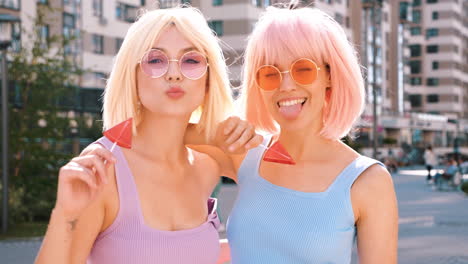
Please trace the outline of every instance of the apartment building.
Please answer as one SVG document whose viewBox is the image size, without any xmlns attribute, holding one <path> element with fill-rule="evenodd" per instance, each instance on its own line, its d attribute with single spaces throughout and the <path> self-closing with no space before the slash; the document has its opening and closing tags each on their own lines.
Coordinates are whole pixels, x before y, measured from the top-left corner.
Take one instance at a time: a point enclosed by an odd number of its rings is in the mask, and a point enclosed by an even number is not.
<svg viewBox="0 0 468 264">
<path fill-rule="evenodd" d="M 371 123 L 373 119 L 373 90 L 375 82 L 378 123 L 378 135 L 380 139 L 395 138 L 400 143 L 405 142 L 409 143 L 428 142 L 437 146 L 448 146 L 455 137 L 468 133 L 468 33 L 467 26 L 468 0 L 384 0 L 374 14 L 365 3 L 378 1 L 344 0 L 302 0 L 303 5 L 316 7 L 326 12 L 342 25 L 349 39 L 356 47 L 363 67 L 367 69 L 366 82 L 367 104 L 361 125 L 360 138 L 364 143 L 373 138 Z M 14 14 L 22 18 L 22 27 L 33 28 L 29 17 L 35 15 L 38 9 L 50 6 L 60 10 L 48 13 L 49 24 L 42 29 L 44 36 L 55 34 L 73 35 L 77 39 L 66 48 L 67 53 L 77 63 L 89 71 L 79 82 L 83 112 L 99 112 L 100 107 L 96 102 L 102 93 L 106 79 L 111 69 L 113 57 L 117 52 L 130 25 L 135 19 L 140 8 L 169 8 L 182 3 L 188 3 L 200 9 L 208 20 L 210 26 L 225 44 L 224 51 L 230 71 L 231 84 L 235 87 L 240 86 L 242 57 L 247 40 L 261 12 L 268 6 L 279 3 L 289 3 L 289 0 L 163 0 L 157 1 L 128 0 L 0 0 L 0 13 Z M 19 45 L 19 33 L 15 32 L 17 40 L 15 45 Z M 376 40 L 374 45 L 373 38 L 374 28 Z"/>
</svg>

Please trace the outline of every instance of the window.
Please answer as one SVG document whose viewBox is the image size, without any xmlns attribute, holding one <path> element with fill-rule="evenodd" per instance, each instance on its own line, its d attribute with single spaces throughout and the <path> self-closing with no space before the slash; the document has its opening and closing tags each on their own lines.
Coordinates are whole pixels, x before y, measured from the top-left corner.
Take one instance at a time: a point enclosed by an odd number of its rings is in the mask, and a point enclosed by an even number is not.
<svg viewBox="0 0 468 264">
<path fill-rule="evenodd" d="M 410 101 L 411 107 L 421 107 L 422 103 L 422 99 L 421 95 L 415 94 L 411 95 L 409 95 L 409 99 Z"/>
<path fill-rule="evenodd" d="M 343 25 L 343 16 L 339 13 L 335 13 L 335 20 L 341 25 Z"/>
<path fill-rule="evenodd" d="M 439 102 L 439 95 L 435 94 L 431 94 L 427 95 L 426 99 L 428 103 L 435 103 Z"/>
<path fill-rule="evenodd" d="M 262 1 L 260 0 L 253 0 L 251 1 L 253 5 L 257 7 L 261 7 L 262 5 Z"/>
<path fill-rule="evenodd" d="M 75 18 L 73 14 L 65 13 L 63 13 L 63 23 L 64 27 L 73 28 L 75 28 Z"/>
<path fill-rule="evenodd" d="M 410 56 L 413 57 L 417 57 L 421 56 L 421 45 L 411 45 L 409 46 L 410 48 Z"/>
<path fill-rule="evenodd" d="M 212 4 L 214 5 L 212 6 L 221 6 L 223 4 L 223 0 L 213 0 Z"/>
<path fill-rule="evenodd" d="M 426 30 L 426 39 L 428 39 L 432 37 L 438 36 L 439 32 L 437 28 L 430 28 Z"/>
<path fill-rule="evenodd" d="M 40 39 L 41 45 L 42 48 L 46 48 L 48 44 L 49 36 L 49 26 L 47 25 L 42 25 L 44 26 L 40 26 L 39 29 L 38 35 Z"/>
<path fill-rule="evenodd" d="M 421 27 L 411 27 L 410 29 L 411 35 L 421 35 Z"/>
<path fill-rule="evenodd" d="M 20 8 L 20 0 L 9 0 L 11 1 L 0 0 L 0 7 L 5 8 L 17 10 L 21 9 Z"/>
<path fill-rule="evenodd" d="M 48 4 L 48 0 L 37 0 L 37 3 L 47 5 Z"/>
<path fill-rule="evenodd" d="M 116 38 L 116 53 L 119 51 L 121 46 L 123 42 L 123 39 L 121 38 Z"/>
<path fill-rule="evenodd" d="M 138 8 L 133 6 L 121 3 L 117 3 L 116 10 L 116 18 L 119 20 L 131 23 L 135 22 Z M 161 8 L 167 8 L 172 6 L 164 7 L 165 2 L 161 1 L 160 4 L 161 4 Z"/>
<path fill-rule="evenodd" d="M 63 34 L 64 38 L 68 40 L 71 39 L 73 34 L 74 34 L 75 24 L 75 16 L 72 14 L 64 12 L 63 15 Z M 64 50 L 65 54 L 69 54 L 72 52 L 71 45 L 72 44 L 68 44 L 64 46 Z"/>
<path fill-rule="evenodd" d="M 92 42 L 93 52 L 99 54 L 103 54 L 103 44 L 104 40 L 102 35 L 93 34 L 92 37 Z"/>
<path fill-rule="evenodd" d="M 421 4 L 421 0 L 413 0 L 413 7 L 420 6 Z"/>
<path fill-rule="evenodd" d="M 70 2 L 70 0 L 63 0 L 63 4 L 66 5 L 68 5 Z"/>
<path fill-rule="evenodd" d="M 435 0 L 427 0 L 427 3 L 430 4 L 436 3 L 439 1 Z"/>
<path fill-rule="evenodd" d="M 93 0 L 92 6 L 93 8 L 93 15 L 98 17 L 102 17 L 103 13 L 103 0 Z"/>
<path fill-rule="evenodd" d="M 433 11 L 435 12 L 432 12 L 432 19 L 434 20 L 438 20 L 439 16 L 439 15 L 437 11 Z"/>
<path fill-rule="evenodd" d="M 427 86 L 438 86 L 439 84 L 439 79 L 437 78 L 427 78 L 426 82 L 427 84 Z"/>
<path fill-rule="evenodd" d="M 409 61 L 409 65 L 411 70 L 411 74 L 417 74 L 421 73 L 421 61 Z"/>
<path fill-rule="evenodd" d="M 421 85 L 422 83 L 422 78 L 420 77 L 414 77 L 410 78 L 410 84 L 413 85 Z"/>
<path fill-rule="evenodd" d="M 438 53 L 438 45 L 428 45 L 426 48 L 426 52 L 429 53 Z"/>
<path fill-rule="evenodd" d="M 432 69 L 435 70 L 439 69 L 439 62 L 437 61 L 433 61 L 432 64 Z"/>
<path fill-rule="evenodd" d="M 223 36 L 224 32 L 223 31 L 223 21 L 215 20 L 217 21 L 209 21 L 208 24 L 211 29 L 215 32 L 218 37 L 221 36 Z"/>
<path fill-rule="evenodd" d="M 415 23 L 420 23 L 421 21 L 421 11 L 419 10 L 413 10 L 412 13 L 412 21 Z"/>
</svg>

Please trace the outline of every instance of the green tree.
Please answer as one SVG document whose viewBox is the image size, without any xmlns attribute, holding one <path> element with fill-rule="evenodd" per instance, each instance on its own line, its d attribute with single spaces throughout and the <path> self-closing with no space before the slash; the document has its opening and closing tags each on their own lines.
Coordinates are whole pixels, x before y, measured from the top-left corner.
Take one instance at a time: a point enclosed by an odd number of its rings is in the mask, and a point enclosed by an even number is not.
<svg viewBox="0 0 468 264">
<path fill-rule="evenodd" d="M 9 126 L 10 140 L 10 218 L 10 222 L 31 221 L 46 221 L 55 202 L 57 177 L 59 168 L 71 158 L 72 154 L 71 147 L 72 137 L 79 137 L 80 126 L 86 122 L 77 117 L 73 110 L 79 107 L 75 104 L 79 89 L 75 84 L 83 72 L 65 52 L 64 47 L 70 44 L 73 39 L 67 39 L 61 36 L 52 36 L 47 39 L 41 38 L 40 30 L 45 24 L 43 14 L 39 11 L 34 23 L 34 29 L 28 33 L 28 40 L 19 52 L 10 53 L 9 72 L 9 79 L 13 87 L 11 97 Z"/>
</svg>

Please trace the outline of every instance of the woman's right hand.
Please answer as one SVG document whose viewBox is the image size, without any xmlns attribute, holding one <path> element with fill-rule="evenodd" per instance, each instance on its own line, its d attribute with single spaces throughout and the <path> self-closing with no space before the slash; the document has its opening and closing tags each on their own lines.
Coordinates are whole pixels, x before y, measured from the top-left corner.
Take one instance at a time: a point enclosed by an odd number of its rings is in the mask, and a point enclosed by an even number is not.
<svg viewBox="0 0 468 264">
<path fill-rule="evenodd" d="M 112 155 L 104 158 L 101 156 L 93 154 L 88 154 L 83 156 L 73 158 L 71 161 L 61 168 L 59 172 L 57 198 L 56 204 L 54 210 L 59 211 L 61 215 L 72 221 L 77 220 L 84 211 L 98 196 L 102 192 L 103 188 L 108 182 L 107 168 L 111 163 L 115 163 L 115 160 Z"/>
</svg>

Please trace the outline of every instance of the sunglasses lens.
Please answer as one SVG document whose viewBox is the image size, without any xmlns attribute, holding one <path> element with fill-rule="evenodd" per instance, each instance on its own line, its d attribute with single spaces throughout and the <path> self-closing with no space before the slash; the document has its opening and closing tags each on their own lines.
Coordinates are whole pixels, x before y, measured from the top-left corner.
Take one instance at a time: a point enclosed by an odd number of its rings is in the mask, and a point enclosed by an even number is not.
<svg viewBox="0 0 468 264">
<path fill-rule="evenodd" d="M 198 52 L 190 52 L 186 54 L 180 59 L 180 66 L 182 74 L 187 78 L 195 80 L 200 78 L 206 73 L 207 67 L 207 62 L 206 57 L 202 54 Z"/>
<path fill-rule="evenodd" d="M 276 89 L 280 86 L 281 80 L 281 73 L 275 67 L 266 65 L 268 66 L 263 66 L 261 67 L 257 70 L 256 79 L 257 84 L 260 88 L 264 90 L 271 91 Z"/>
<path fill-rule="evenodd" d="M 309 85 L 313 83 L 317 77 L 317 67 L 315 63 L 310 60 L 306 59 L 300 59 L 293 64 L 291 68 L 291 75 L 295 82 L 301 85 Z"/>
<path fill-rule="evenodd" d="M 141 62 L 141 66 L 143 71 L 150 76 L 155 78 L 160 77 L 165 74 L 168 68 L 168 59 L 166 55 L 162 52 L 158 50 L 151 50 L 145 54 Z"/>
</svg>

